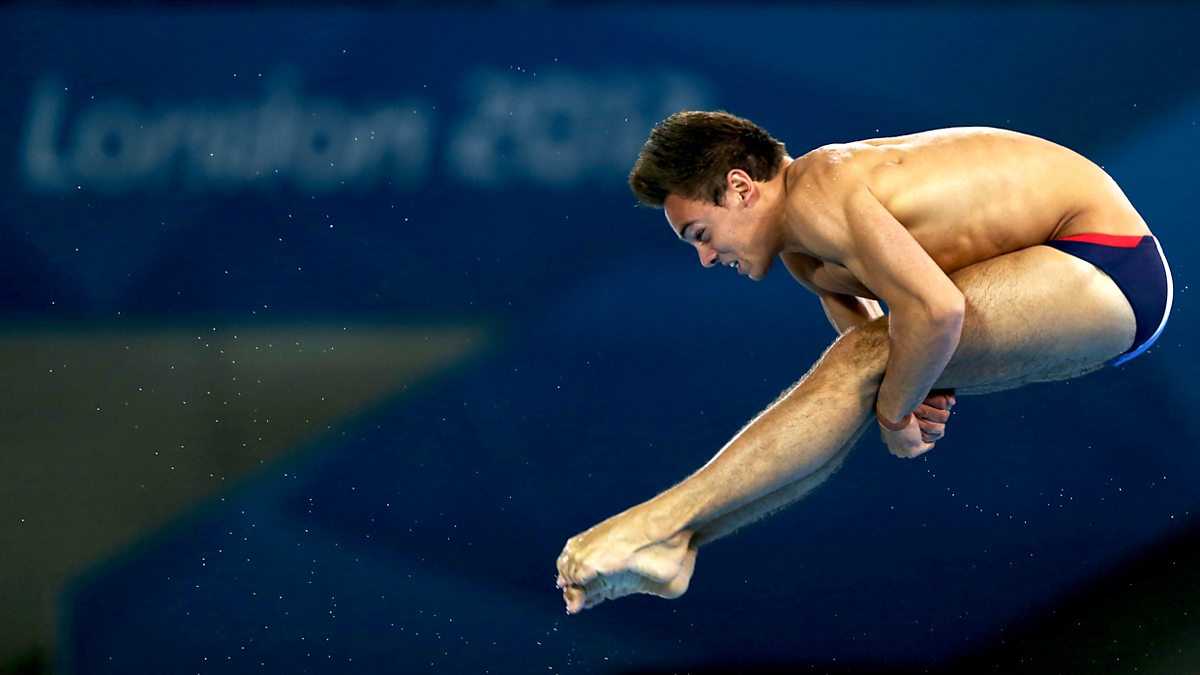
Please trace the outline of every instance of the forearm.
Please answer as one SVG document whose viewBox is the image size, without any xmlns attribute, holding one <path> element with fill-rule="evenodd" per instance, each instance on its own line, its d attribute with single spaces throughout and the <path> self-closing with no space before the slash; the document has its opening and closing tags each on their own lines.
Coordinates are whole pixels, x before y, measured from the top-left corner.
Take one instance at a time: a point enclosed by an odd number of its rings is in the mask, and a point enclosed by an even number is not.
<svg viewBox="0 0 1200 675">
<path fill-rule="evenodd" d="M 874 300 L 850 295 L 827 293 L 820 296 L 822 306 L 827 318 L 839 335 L 843 335 L 851 330 L 880 317 L 884 314 L 879 302 Z"/>
<path fill-rule="evenodd" d="M 962 326 L 962 311 L 949 310 L 938 314 L 928 313 L 915 318 L 911 313 L 900 314 L 893 311 L 889 316 L 889 357 L 887 370 L 879 389 L 877 408 L 879 414 L 890 421 L 899 421 L 917 408 L 934 386 L 957 348 Z"/>
</svg>

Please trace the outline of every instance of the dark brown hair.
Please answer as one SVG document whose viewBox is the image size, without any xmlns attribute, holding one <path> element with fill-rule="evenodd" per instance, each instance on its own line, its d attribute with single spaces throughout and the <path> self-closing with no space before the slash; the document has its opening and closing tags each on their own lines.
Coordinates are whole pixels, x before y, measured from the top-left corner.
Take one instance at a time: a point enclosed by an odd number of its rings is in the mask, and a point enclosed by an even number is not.
<svg viewBox="0 0 1200 675">
<path fill-rule="evenodd" d="M 779 171 L 786 151 L 784 145 L 763 129 L 750 121 L 722 111 L 715 112 L 685 111 L 670 116 L 655 127 L 643 147 L 629 177 L 629 185 L 640 202 L 646 205 L 661 208 L 669 194 L 673 193 L 685 198 L 704 200 L 721 205 L 726 189 L 726 175 L 731 169 L 742 168 L 756 181 L 769 180 Z"/>
</svg>

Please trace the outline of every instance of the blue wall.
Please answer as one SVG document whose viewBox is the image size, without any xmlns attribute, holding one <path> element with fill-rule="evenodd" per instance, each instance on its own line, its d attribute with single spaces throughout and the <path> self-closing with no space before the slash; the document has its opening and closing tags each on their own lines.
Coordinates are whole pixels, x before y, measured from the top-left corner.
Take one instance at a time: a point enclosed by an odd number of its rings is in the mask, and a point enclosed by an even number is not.
<svg viewBox="0 0 1200 675">
<path fill-rule="evenodd" d="M 497 345 L 483 356 L 311 438 L 288 459 L 80 577 L 64 601 L 63 668 L 75 672 L 598 672 L 740 663 L 876 668 L 948 663 L 995 639 L 1159 541 L 1196 524 L 1200 471 L 1189 415 L 1198 407 L 1187 340 L 1198 321 L 1189 289 L 1195 267 L 1200 100 L 1200 11 L 1179 7 L 887 7 L 857 4 L 804 9 L 627 6 L 519 9 L 10 11 L 0 14 L 0 285 L 0 311 L 7 321 L 109 327 L 130 322 L 337 320 L 488 325 Z M 795 508 L 702 551 L 692 591 L 676 602 L 637 597 L 568 619 L 553 586 L 555 556 L 566 537 L 684 477 L 811 364 L 832 336 L 815 301 L 781 275 L 757 285 L 700 268 L 653 211 L 636 209 L 623 179 L 652 123 L 680 108 L 723 108 L 759 121 L 797 153 L 830 142 L 954 125 L 997 125 L 1045 136 L 1093 157 L 1119 181 L 1162 240 L 1176 272 L 1176 313 L 1158 347 L 1127 366 L 1075 381 L 960 402 L 948 439 L 926 459 L 900 463 L 867 438 L 829 484 Z"/>
</svg>

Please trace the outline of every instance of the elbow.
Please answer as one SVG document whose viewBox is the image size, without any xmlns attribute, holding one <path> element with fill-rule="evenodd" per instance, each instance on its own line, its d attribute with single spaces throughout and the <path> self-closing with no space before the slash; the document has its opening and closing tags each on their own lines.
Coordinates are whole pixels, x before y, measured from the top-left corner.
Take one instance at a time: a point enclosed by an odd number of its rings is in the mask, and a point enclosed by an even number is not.
<svg viewBox="0 0 1200 675">
<path fill-rule="evenodd" d="M 913 331 L 923 335 L 923 341 L 945 338 L 957 342 L 964 321 L 966 304 L 963 294 L 956 287 L 952 286 L 945 291 L 935 294 L 931 294 L 906 304 L 898 304 L 891 309 L 893 317 L 890 322 L 893 329 L 902 324 L 906 328 L 900 329 L 902 333 Z"/>
<path fill-rule="evenodd" d="M 927 313 L 927 318 L 929 325 L 939 332 L 945 334 L 951 334 L 957 337 L 961 331 L 965 315 L 966 304 L 964 296 L 955 286 L 951 292 L 947 292 L 941 295 L 936 302 L 929 304 L 926 309 Z"/>
</svg>

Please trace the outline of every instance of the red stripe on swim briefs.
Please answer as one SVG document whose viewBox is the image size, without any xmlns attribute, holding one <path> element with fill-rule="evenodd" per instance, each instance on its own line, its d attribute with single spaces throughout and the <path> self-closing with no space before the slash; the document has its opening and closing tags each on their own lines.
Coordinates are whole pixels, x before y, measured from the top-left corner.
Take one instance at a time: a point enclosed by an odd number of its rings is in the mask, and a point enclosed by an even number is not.
<svg viewBox="0 0 1200 675">
<path fill-rule="evenodd" d="M 1137 235 L 1133 236 L 1123 235 L 1097 234 L 1080 234 L 1059 239 L 1056 241 L 1079 241 L 1113 247 L 1124 248 L 1132 248 L 1136 247 L 1141 243 L 1143 236 Z"/>
</svg>

